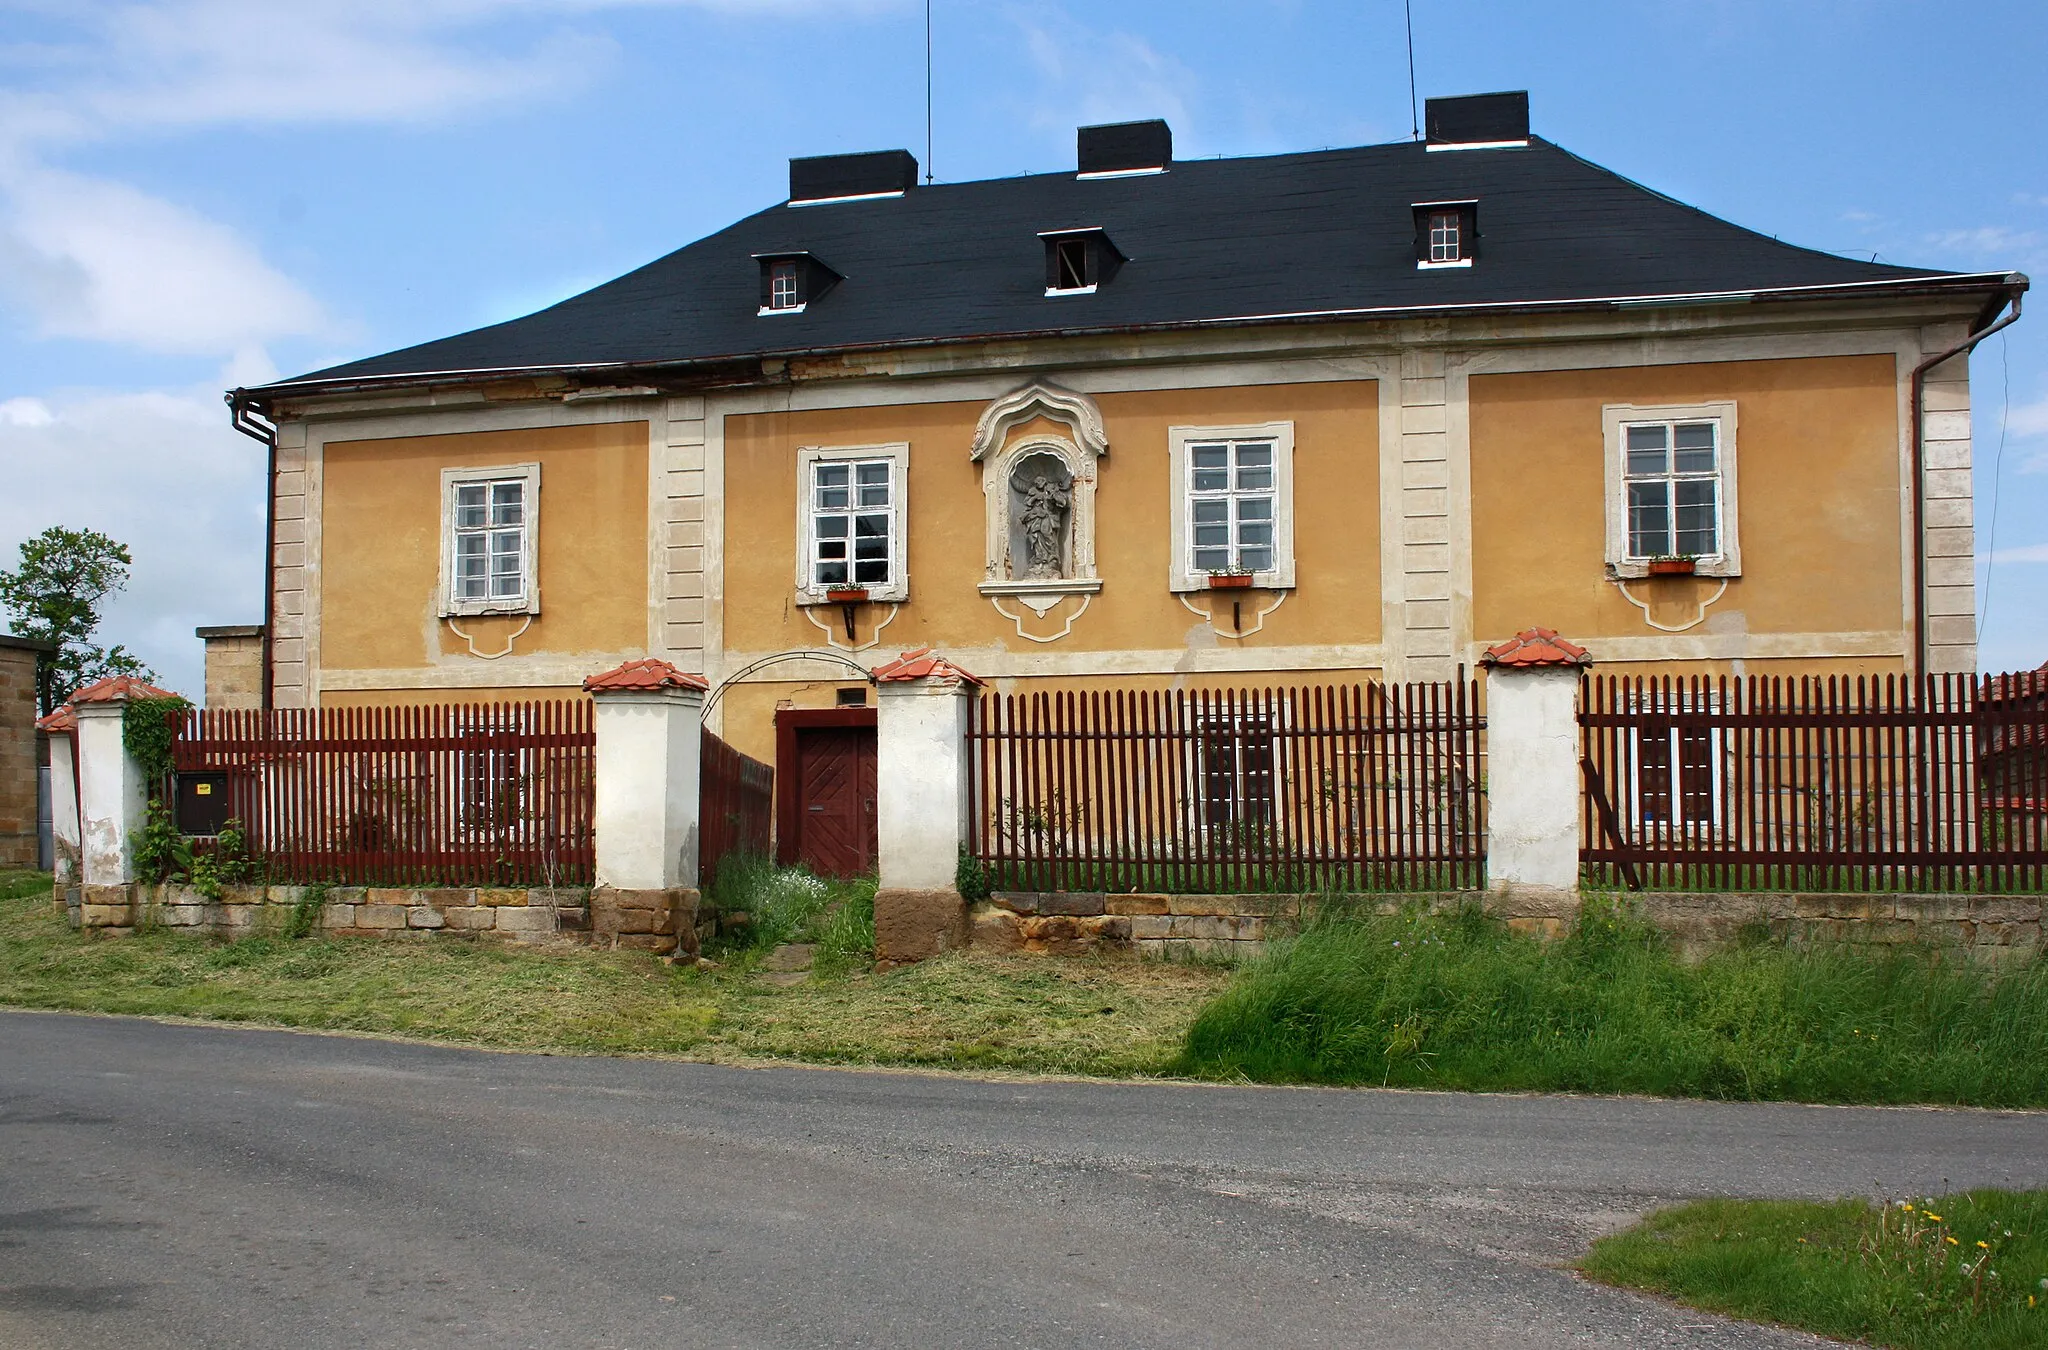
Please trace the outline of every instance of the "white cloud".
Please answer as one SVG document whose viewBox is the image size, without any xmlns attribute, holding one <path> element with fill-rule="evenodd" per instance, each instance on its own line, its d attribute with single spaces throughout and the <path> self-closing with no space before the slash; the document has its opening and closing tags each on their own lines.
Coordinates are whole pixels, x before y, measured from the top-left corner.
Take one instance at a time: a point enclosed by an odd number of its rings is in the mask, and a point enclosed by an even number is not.
<svg viewBox="0 0 2048 1350">
<path fill-rule="evenodd" d="M 2043 244 L 2043 236 L 2037 232 L 1995 225 L 1936 232 L 1927 236 L 1927 242 L 1934 248 L 1990 262 L 1993 266 L 2012 265 L 2016 260 L 2034 253 Z"/>
<path fill-rule="evenodd" d="M 42 400 L 31 397 L 16 397 L 0 403 L 0 426 L 39 427 L 48 425 L 54 420 L 54 416 Z"/>
<path fill-rule="evenodd" d="M 2048 435 L 2048 396 L 2030 403 L 2021 404 L 2010 409 L 2006 417 L 2005 427 L 2011 435 L 2022 437 Z"/>
<path fill-rule="evenodd" d="M 7 209 L 0 217 L 0 287 L 29 312 L 44 335 L 101 340 L 162 352 L 212 355 L 287 335 L 320 335 L 331 329 L 320 304 L 266 261 L 252 245 L 221 224 L 122 184 L 39 167 L 6 181 Z"/>
<path fill-rule="evenodd" d="M 1164 118 L 1178 130 L 1189 125 L 1190 96 L 1199 84 L 1193 72 L 1177 58 L 1163 54 L 1139 37 L 1125 33 L 1093 31 L 1060 11 L 1018 18 L 1030 59 L 1040 78 L 1029 86 L 1033 97 L 1028 112 L 1032 125 L 1070 135 L 1076 126 L 1148 118 Z"/>
<path fill-rule="evenodd" d="M 265 460 L 261 446 L 233 431 L 218 394 L 210 384 L 204 389 L 121 393 L 91 392 L 7 401 L 0 410 L 33 403 L 43 416 L 21 421 L 0 415 L 0 480 L 14 486 L 0 498 L 0 566 L 14 566 L 20 542 L 53 524 L 97 529 L 128 545 L 135 559 L 130 584 L 110 605 L 100 640 L 128 644 L 173 687 L 196 697 L 202 687 L 202 650 L 191 630 L 202 624 L 260 622 Z"/>
<path fill-rule="evenodd" d="M 1999 549 L 1989 555 L 1988 561 L 2001 564 L 2010 563 L 2048 563 L 2048 544 L 2036 544 Z"/>
</svg>

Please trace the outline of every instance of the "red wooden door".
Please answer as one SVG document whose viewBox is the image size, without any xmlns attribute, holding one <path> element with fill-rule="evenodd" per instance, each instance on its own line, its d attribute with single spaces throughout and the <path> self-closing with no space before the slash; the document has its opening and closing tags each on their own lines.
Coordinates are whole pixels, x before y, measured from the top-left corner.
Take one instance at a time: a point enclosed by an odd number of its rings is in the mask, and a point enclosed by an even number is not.
<svg viewBox="0 0 2048 1350">
<path fill-rule="evenodd" d="M 877 733 L 872 727 L 810 727 L 796 729 L 796 860 L 823 876 L 853 876 L 874 870 L 877 847 L 876 785 Z"/>
</svg>

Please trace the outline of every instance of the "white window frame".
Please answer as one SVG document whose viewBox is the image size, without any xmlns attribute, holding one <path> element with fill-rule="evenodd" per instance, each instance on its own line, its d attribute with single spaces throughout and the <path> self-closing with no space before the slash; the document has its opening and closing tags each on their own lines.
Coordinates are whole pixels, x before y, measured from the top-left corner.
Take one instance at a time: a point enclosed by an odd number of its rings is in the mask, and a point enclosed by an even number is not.
<svg viewBox="0 0 2048 1350">
<path fill-rule="evenodd" d="M 769 292 L 768 302 L 757 309 L 760 316 L 799 314 L 806 310 L 808 297 L 805 293 L 805 265 L 801 259 L 772 259 L 767 261 Z M 789 269 L 791 304 L 776 304 L 776 287 L 777 273 L 785 268 Z"/>
<path fill-rule="evenodd" d="M 1209 590 L 1209 572 L 1196 570 L 1193 565 L 1191 489 L 1189 476 L 1190 444 L 1217 440 L 1242 441 L 1269 440 L 1274 445 L 1274 568 L 1254 573 L 1253 586 L 1265 589 L 1290 589 L 1296 585 L 1293 520 L 1293 485 L 1294 423 L 1286 421 L 1249 425 L 1169 428 L 1170 486 L 1170 591 L 1181 593 Z"/>
<path fill-rule="evenodd" d="M 441 617 L 540 613 L 540 587 L 537 564 L 540 504 L 541 464 L 531 462 L 501 466 L 445 468 L 441 471 L 441 536 L 439 592 Z M 523 532 L 521 550 L 523 594 L 518 597 L 461 598 L 456 591 L 456 499 L 458 486 L 506 482 L 522 482 Z"/>
<path fill-rule="evenodd" d="M 885 459 L 891 466 L 889 517 L 891 555 L 894 565 L 889 584 L 865 586 L 870 601 L 903 602 L 909 598 L 908 578 L 907 475 L 910 448 L 907 442 L 854 446 L 800 447 L 797 454 L 797 518 L 796 598 L 798 605 L 819 605 L 832 603 L 825 588 L 815 584 L 812 563 L 817 541 L 812 496 L 815 466 L 823 463 Z"/>
<path fill-rule="evenodd" d="M 1738 509 L 1737 405 L 1733 400 L 1693 404 L 1648 406 L 1627 404 L 1605 405 L 1602 411 L 1605 448 L 1606 509 L 1606 562 L 1611 575 L 1625 580 L 1649 576 L 1651 559 L 1630 556 L 1626 479 L 1626 429 L 1630 424 L 1709 421 L 1718 423 L 1719 463 L 1718 524 L 1719 552 L 1695 559 L 1694 575 L 1731 579 L 1741 575 Z"/>
<path fill-rule="evenodd" d="M 1676 725 L 1664 734 L 1668 739 L 1671 817 L 1665 821 L 1650 821 L 1644 814 L 1642 730 L 1631 729 L 1627 738 L 1629 759 L 1628 826 L 1633 838 L 1720 838 L 1723 832 L 1724 796 L 1727 785 L 1726 766 L 1731 751 L 1725 730 L 1714 726 L 1707 730 L 1710 806 L 1706 819 L 1690 819 L 1683 815 L 1683 731 Z M 1661 691 L 1646 700 L 1639 691 L 1629 697 L 1628 712 L 1639 715 L 1676 714 L 1692 711 L 1719 713 L 1722 705 L 1718 690 L 1699 690 L 1697 703 L 1693 691 L 1673 689 L 1674 703 L 1664 706 Z"/>
</svg>

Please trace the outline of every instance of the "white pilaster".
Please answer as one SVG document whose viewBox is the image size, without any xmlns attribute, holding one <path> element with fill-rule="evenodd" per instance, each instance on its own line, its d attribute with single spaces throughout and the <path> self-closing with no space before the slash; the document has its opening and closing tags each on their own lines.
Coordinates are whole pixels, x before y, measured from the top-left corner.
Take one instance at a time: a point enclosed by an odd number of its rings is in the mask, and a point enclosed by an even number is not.
<svg viewBox="0 0 2048 1350">
<path fill-rule="evenodd" d="M 1576 711 L 1581 665 L 1569 658 L 1541 664 L 1487 663 L 1487 714 L 1488 886 L 1497 891 L 1576 892 L 1578 883 L 1581 792 Z M 1534 634 L 1525 634 L 1491 653 L 1527 643 Z"/>
<path fill-rule="evenodd" d="M 878 848 L 879 886 L 886 890 L 940 890 L 954 887 L 960 849 L 967 839 L 969 771 L 966 736 L 973 684 L 955 675 L 941 674 L 878 683 Z"/>
<path fill-rule="evenodd" d="M 147 791 L 142 769 L 127 752 L 123 740 L 123 717 L 127 699 L 75 703 L 80 790 L 80 850 L 84 886 L 122 886 L 135 880 L 131 836 L 142 831 L 146 817 Z"/>
<path fill-rule="evenodd" d="M 598 886 L 638 892 L 698 887 L 700 839 L 699 806 L 704 686 L 692 676 L 655 688 L 594 688 L 596 743 L 595 823 L 596 877 Z"/>
<path fill-rule="evenodd" d="M 50 778 L 54 855 L 54 883 L 59 889 L 79 882 L 80 846 L 81 840 L 77 769 L 74 761 L 75 735 L 54 731 L 48 738 L 51 774 Z"/>
</svg>

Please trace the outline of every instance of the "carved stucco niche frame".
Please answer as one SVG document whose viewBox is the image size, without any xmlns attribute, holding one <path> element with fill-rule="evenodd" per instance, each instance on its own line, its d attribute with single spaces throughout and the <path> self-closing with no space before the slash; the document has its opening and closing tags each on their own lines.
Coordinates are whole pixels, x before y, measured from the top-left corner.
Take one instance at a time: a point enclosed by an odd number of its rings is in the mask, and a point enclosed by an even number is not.
<svg viewBox="0 0 2048 1350">
<path fill-rule="evenodd" d="M 985 509 L 985 573 L 978 589 L 1001 609 L 1002 597 L 1015 597 L 1041 618 L 1068 595 L 1091 596 L 1101 590 L 1095 545 L 1097 462 L 1109 449 L 1099 408 L 1088 396 L 1036 381 L 990 402 L 977 423 L 970 458 L 982 466 Z M 1071 479 L 1067 575 L 1056 578 L 1013 578 L 1010 554 L 1012 477 L 1019 462 L 1038 455 L 1049 455 L 1060 461 Z M 1037 433 L 1010 442 L 1011 432 L 1039 417 L 1067 427 L 1069 435 Z"/>
</svg>

